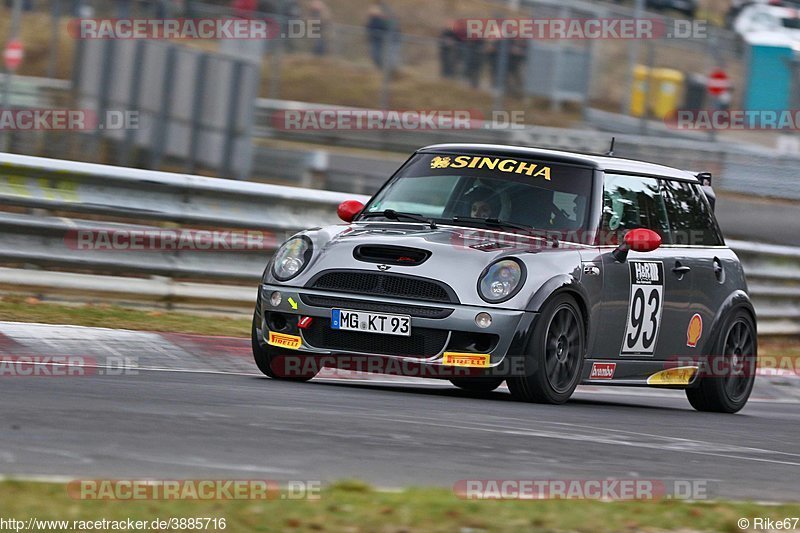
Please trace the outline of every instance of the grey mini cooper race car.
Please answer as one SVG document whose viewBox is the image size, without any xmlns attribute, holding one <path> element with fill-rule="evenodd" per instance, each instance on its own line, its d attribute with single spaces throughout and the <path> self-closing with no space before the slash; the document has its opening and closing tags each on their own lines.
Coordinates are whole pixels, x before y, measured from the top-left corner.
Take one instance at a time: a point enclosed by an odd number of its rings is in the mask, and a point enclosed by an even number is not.
<svg viewBox="0 0 800 533">
<path fill-rule="evenodd" d="M 253 320 L 252 345 L 257 367 L 270 378 L 309 380 L 323 367 L 445 378 L 471 391 L 491 391 L 504 381 L 517 399 L 556 404 L 566 402 L 579 383 L 683 388 L 696 410 L 734 413 L 744 407 L 753 387 L 757 349 L 756 319 L 739 259 L 726 245 L 714 216 L 710 176 L 622 158 L 497 145 L 449 144 L 420 148 L 365 205 L 353 200 L 340 204 L 338 212 L 345 224 L 306 230 L 291 237 L 279 248 L 264 272 Z"/>
</svg>

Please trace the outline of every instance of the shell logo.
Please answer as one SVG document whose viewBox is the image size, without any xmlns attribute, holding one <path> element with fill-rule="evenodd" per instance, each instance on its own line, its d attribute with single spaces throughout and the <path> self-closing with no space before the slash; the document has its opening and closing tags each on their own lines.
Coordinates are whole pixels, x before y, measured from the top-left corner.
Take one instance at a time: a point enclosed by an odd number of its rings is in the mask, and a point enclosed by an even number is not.
<svg viewBox="0 0 800 533">
<path fill-rule="evenodd" d="M 698 314 L 694 314 L 690 320 L 687 330 L 687 346 L 692 348 L 696 347 L 698 342 L 702 335 L 703 329 L 703 322 L 702 317 Z"/>
</svg>

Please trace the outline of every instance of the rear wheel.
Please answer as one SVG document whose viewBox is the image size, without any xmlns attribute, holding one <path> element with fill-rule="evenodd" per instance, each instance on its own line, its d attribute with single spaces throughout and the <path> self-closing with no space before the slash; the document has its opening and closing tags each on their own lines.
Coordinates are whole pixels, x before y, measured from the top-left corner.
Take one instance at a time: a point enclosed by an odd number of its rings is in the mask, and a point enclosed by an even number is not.
<svg viewBox="0 0 800 533">
<path fill-rule="evenodd" d="M 261 372 L 265 375 L 271 378 L 280 380 L 302 382 L 310 380 L 317 374 L 312 370 L 298 376 L 294 371 L 291 376 L 283 375 L 279 368 L 281 364 L 287 369 L 293 367 L 282 360 L 286 357 L 296 356 L 296 352 L 285 350 L 275 347 L 261 344 L 261 335 L 260 322 L 258 314 L 258 308 L 255 309 L 251 331 L 251 345 L 255 363 Z M 309 365 L 313 368 L 314 365 Z"/>
<path fill-rule="evenodd" d="M 508 387 L 512 395 L 519 400 L 553 404 L 562 404 L 568 400 L 579 383 L 585 352 L 585 329 L 582 314 L 575 299 L 569 295 L 563 294 L 557 296 L 545 305 L 527 347 L 524 366 L 525 372 L 523 376 L 512 377 L 507 380 Z"/>
<path fill-rule="evenodd" d="M 503 378 L 455 378 L 450 380 L 450 382 L 457 387 L 470 392 L 491 392 L 500 386 L 504 380 Z"/>
<path fill-rule="evenodd" d="M 693 407 L 699 411 L 730 413 L 736 413 L 744 407 L 752 391 L 755 378 L 757 351 L 757 338 L 755 324 L 749 313 L 741 309 L 734 312 L 726 322 L 721 335 L 716 344 L 710 362 L 712 368 L 701 377 L 699 382 L 695 387 L 686 389 L 687 398 Z"/>
</svg>

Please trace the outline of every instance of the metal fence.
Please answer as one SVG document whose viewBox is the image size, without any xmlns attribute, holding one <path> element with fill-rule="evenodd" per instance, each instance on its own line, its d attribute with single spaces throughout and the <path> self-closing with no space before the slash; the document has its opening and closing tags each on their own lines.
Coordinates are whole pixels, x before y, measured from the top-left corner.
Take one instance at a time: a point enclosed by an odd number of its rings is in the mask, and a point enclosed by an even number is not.
<svg viewBox="0 0 800 533">
<path fill-rule="evenodd" d="M 704 135 L 669 135 L 645 136 L 637 134 L 616 134 L 615 154 L 622 157 L 653 162 L 694 171 L 710 171 L 715 177 L 715 187 L 728 191 L 751 195 L 800 200 L 800 156 L 779 153 L 774 150 L 751 144 L 707 140 Z M 505 144 L 602 153 L 608 149 L 612 135 L 589 130 L 533 126 L 424 131 L 396 130 L 294 130 L 277 127 L 275 117 L 286 111 L 299 109 L 313 111 L 321 106 L 313 104 L 262 99 L 256 105 L 255 132 L 259 138 L 289 140 L 335 147 L 349 147 L 407 153 L 429 144 L 456 142 L 469 142 Z M 376 187 L 386 179 L 388 165 L 373 165 L 373 176 L 364 178 Z M 363 189 L 363 179 L 356 189 L 335 189 L 370 193 L 373 189 Z"/>
<path fill-rule="evenodd" d="M 116 301 L 145 301 L 175 307 L 203 304 L 208 309 L 242 309 L 251 303 L 254 285 L 275 246 L 299 229 L 336 221 L 336 206 L 346 197 L 342 194 L 286 187 L 39 158 L 0 154 L 0 261 L 6 266 L 0 272 L 0 287 L 42 289 L 44 296 L 68 293 L 80 300 L 109 294 Z M 116 249 L 108 247 L 82 247 L 78 241 L 82 234 L 102 232 L 106 234 L 199 231 L 210 229 L 232 232 L 237 229 L 257 239 L 255 248 L 208 249 L 201 247 L 158 250 Z"/>
<path fill-rule="evenodd" d="M 591 130 L 536 126 L 419 131 L 403 130 L 300 130 L 280 127 L 280 115 L 290 110 L 310 111 L 333 108 L 329 105 L 284 100 L 260 99 L 255 104 L 253 151 L 254 159 L 250 180 L 279 181 L 295 185 L 358 193 L 372 193 L 383 183 L 408 153 L 422 146 L 442 142 L 471 142 L 496 143 L 603 153 L 608 148 L 611 135 Z M 694 135 L 665 131 L 658 136 L 644 136 L 632 133 L 616 134 L 616 152 L 618 156 L 654 162 L 695 171 L 710 171 L 715 177 L 715 188 L 750 195 L 800 200 L 800 156 L 750 144 L 709 140 L 702 134 Z M 98 149 L 92 134 L 68 131 L 10 131 L 10 152 L 95 162 L 116 161 L 114 146 Z M 62 80 L 15 76 L 19 89 L 19 107 L 59 108 L 67 105 L 71 84 Z M 336 153 L 340 147 L 360 148 L 383 152 L 374 156 L 362 154 L 347 155 Z M 189 161 L 165 161 L 162 169 L 191 171 Z M 273 141 L 290 141 L 302 143 L 296 149 L 277 145 Z M 144 158 L 141 162 L 146 167 L 150 158 Z"/>
<path fill-rule="evenodd" d="M 48 297 L 67 293 L 73 301 L 109 297 L 116 302 L 141 301 L 173 307 L 193 306 L 208 310 L 248 310 L 253 302 L 255 284 L 276 245 L 297 229 L 336 222 L 336 207 L 343 199 L 367 200 L 364 196 L 268 185 L 4 154 L 0 154 L 0 263 L 0 287 L 9 290 L 37 291 Z M 759 318 L 760 330 L 766 334 L 800 334 L 800 249 L 761 245 L 737 241 L 729 243 L 742 257 Z M 75 245 L 75 234 L 100 230 L 111 231 L 183 230 L 200 228 L 256 230 L 265 240 L 258 250 L 203 249 L 147 250 L 81 248 Z"/>
<path fill-rule="evenodd" d="M 283 132 L 270 120 L 275 110 L 287 105 L 285 99 L 319 100 L 320 83 L 297 82 L 308 71 L 325 81 L 326 97 L 348 100 L 347 90 L 374 96 L 375 106 L 398 106 L 396 88 L 414 84 L 413 107 L 422 92 L 442 93 L 442 86 L 456 91 L 469 86 L 469 77 L 463 68 L 443 85 L 425 85 L 442 78 L 441 41 L 437 36 L 448 15 L 454 17 L 462 13 L 446 13 L 438 3 L 429 6 L 432 22 L 426 21 L 426 28 L 404 28 L 394 36 L 397 59 L 385 64 L 383 71 L 374 65 L 362 20 L 366 13 L 354 13 L 354 24 L 329 23 L 325 31 L 324 55 L 315 50 L 317 39 L 279 39 L 268 42 L 264 52 L 265 79 L 260 92 L 283 98 L 258 101 L 255 120 L 257 146 L 252 153 L 256 163 L 248 178 L 262 180 L 280 179 L 304 185 L 328 184 L 338 190 L 368 192 L 386 177 L 385 165 L 376 165 L 377 170 L 366 169 L 369 157 L 360 162 L 351 157 L 338 174 L 343 178 L 349 170 L 359 177 L 351 183 L 336 177 L 337 169 L 332 166 L 330 181 L 309 179 L 316 149 L 300 155 L 263 145 L 260 141 L 276 139 L 406 152 L 434 141 L 505 142 L 518 145 L 605 151 L 611 136 L 591 131 L 533 127 L 505 131 L 484 130 L 435 132 L 399 131 Z M 714 65 L 727 64 L 735 85 L 740 72 L 735 39 L 729 31 L 709 26 L 709 39 L 680 39 L 640 42 L 610 40 L 553 44 L 557 48 L 532 59 L 533 63 L 542 62 L 545 75 L 531 81 L 556 102 L 569 99 L 570 87 L 580 87 L 587 80 L 573 73 L 589 74 L 589 102 L 608 99 L 603 107 L 619 112 L 630 86 L 629 71 L 633 63 L 650 63 L 653 67 L 676 66 L 687 71 L 707 72 Z M 617 154 L 681 167 L 714 172 L 721 188 L 747 194 L 800 198 L 799 158 L 743 144 L 711 142 L 705 134 L 685 135 L 664 127 L 640 136 L 638 119 L 587 107 L 584 118 L 605 130 L 620 131 Z M 98 136 L 63 131 L 5 132 L 11 139 L 8 151 L 51 157 L 220 175 L 212 166 L 193 165 L 191 158 L 158 158 L 158 150 L 130 150 L 131 141 L 93 142 Z M 127 5 L 127 17 L 179 16 L 236 16 L 236 11 L 221 3 L 59 1 L 34 5 L 65 18 L 90 5 L 93 16 L 119 16 L 119 9 Z M 662 18 L 668 26 L 671 19 L 660 14 L 638 14 L 628 6 L 579 0 L 531 0 L 519 4 L 534 17 Z M 12 105 L 16 107 L 62 108 L 81 104 L 73 98 L 73 87 L 61 80 L 14 76 Z M 591 57 L 591 68 L 566 67 L 557 61 L 578 61 Z M 492 90 L 491 67 L 484 65 L 480 86 Z M 561 87 L 553 87 L 542 81 L 553 79 L 562 72 L 570 76 Z M 301 162 L 293 172 L 280 163 L 287 159 Z M 793 142 L 795 153 L 800 152 L 797 136 L 786 136 L 789 149 Z M 178 91 L 185 102 L 200 100 Z M 531 43 L 534 48 L 550 46 L 551 43 Z M 303 109 L 312 109 L 312 104 L 301 104 Z M 476 100 L 487 106 L 488 98 Z M 410 100 L 399 100 L 401 107 Z M 419 31 L 419 36 L 404 31 Z"/>
<path fill-rule="evenodd" d="M 494 106 L 502 105 L 504 95 L 541 97 L 555 104 L 566 100 L 628 114 L 633 65 L 640 64 L 655 68 L 677 69 L 687 76 L 708 74 L 713 67 L 725 67 L 735 87 L 733 106 L 739 105 L 745 76 L 743 56 L 734 34 L 726 29 L 709 24 L 703 36 L 641 40 L 625 39 L 534 41 L 526 43 L 524 89 L 517 86 L 513 71 L 498 75 L 503 50 L 490 41 L 474 48 L 474 60 L 465 58 L 472 50 L 458 54 L 447 54 L 443 36 L 449 20 L 472 17 L 525 17 L 565 19 L 617 19 L 650 18 L 667 28 L 674 27 L 675 19 L 662 13 L 646 12 L 639 13 L 627 6 L 611 3 L 574 0 L 528 0 L 519 4 L 519 10 L 509 10 L 506 2 L 499 2 L 478 14 L 454 3 L 432 2 L 425 6 L 427 17 L 413 28 L 405 20 L 401 2 L 393 8 L 399 13 L 391 20 L 396 29 L 387 36 L 383 51 L 386 61 L 377 60 L 366 28 L 367 8 L 347 12 L 348 23 L 334 22 L 346 18 L 340 13 L 323 23 L 322 38 L 297 36 L 273 39 L 264 47 L 268 76 L 262 95 L 275 98 L 308 100 L 310 86 L 295 82 L 299 72 L 315 71 L 329 79 L 344 67 L 350 76 L 329 89 L 345 93 L 349 82 L 356 80 L 371 89 L 374 100 L 369 105 L 377 107 L 408 106 L 405 90 L 409 76 L 435 90 L 443 80 L 459 90 L 472 86 L 491 92 Z M 35 7 L 59 20 L 74 16 L 159 18 L 166 17 L 231 17 L 244 15 L 226 2 L 158 1 L 53 0 L 49 2 L 35 2 Z M 245 16 L 267 17 L 282 22 L 306 19 L 312 15 L 292 1 L 261 2 L 265 9 L 271 5 L 280 12 L 249 13 Z M 332 10 L 343 9 L 330 1 Z M 347 100 L 347 94 L 339 94 L 338 99 Z M 474 94 L 475 101 L 487 100 Z"/>
</svg>

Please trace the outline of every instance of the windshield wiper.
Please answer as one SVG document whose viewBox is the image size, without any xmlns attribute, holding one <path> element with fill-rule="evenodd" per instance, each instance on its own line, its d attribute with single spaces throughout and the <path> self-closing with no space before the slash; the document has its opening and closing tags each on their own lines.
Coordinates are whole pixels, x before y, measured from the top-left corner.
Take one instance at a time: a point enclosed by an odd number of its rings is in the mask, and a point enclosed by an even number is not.
<svg viewBox="0 0 800 533">
<path fill-rule="evenodd" d="M 496 218 L 480 218 L 456 216 L 451 219 L 455 222 L 465 222 L 482 223 L 490 226 L 517 229 L 534 236 L 539 236 L 533 228 L 529 226 L 508 221 L 501 220 Z"/>
<path fill-rule="evenodd" d="M 456 216 L 451 219 L 455 222 L 462 222 L 481 223 L 493 227 L 517 229 L 523 231 L 528 235 L 542 240 L 547 241 L 547 236 L 543 233 L 529 226 L 509 221 L 502 220 L 495 218 L 481 218 Z M 554 236 L 553 238 L 553 247 L 559 247 L 558 241 Z"/>
<path fill-rule="evenodd" d="M 368 212 L 361 215 L 361 218 L 367 218 L 377 216 L 382 216 L 390 220 L 398 220 L 402 218 L 424 223 L 430 226 L 431 229 L 437 229 L 437 225 L 432 219 L 416 214 L 396 211 L 392 209 L 386 209 L 386 210 L 374 212 Z"/>
</svg>

